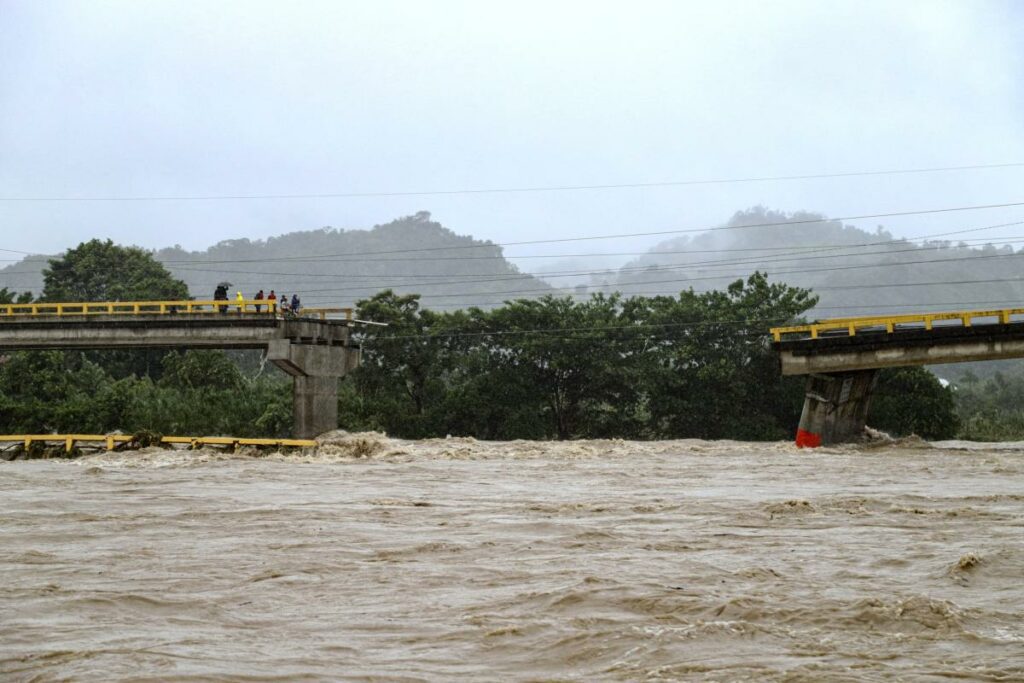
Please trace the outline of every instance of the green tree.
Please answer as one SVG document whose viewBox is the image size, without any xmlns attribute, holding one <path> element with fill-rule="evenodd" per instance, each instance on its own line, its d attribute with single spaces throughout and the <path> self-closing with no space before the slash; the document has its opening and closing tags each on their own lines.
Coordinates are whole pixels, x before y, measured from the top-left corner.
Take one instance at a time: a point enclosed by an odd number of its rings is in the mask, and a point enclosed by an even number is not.
<svg viewBox="0 0 1024 683">
<path fill-rule="evenodd" d="M 84 359 L 81 354 L 66 354 L 50 351 L 18 353 L 0 358 L 0 425 L 8 433 L 36 433 L 102 431 L 108 428 L 110 416 L 96 410 L 95 396 L 109 380 L 102 368 Z"/>
<path fill-rule="evenodd" d="M 700 292 L 684 291 L 677 297 L 637 297 L 626 302 L 626 315 L 651 329 L 651 343 L 646 347 L 642 367 L 642 382 L 650 415 L 648 435 L 657 438 L 707 438 L 770 439 L 789 438 L 798 421 L 802 399 L 802 382 L 781 377 L 767 331 L 770 326 L 794 320 L 818 301 L 809 290 L 768 283 L 766 275 L 755 273 L 745 281 L 735 281 L 724 291 Z"/>
<path fill-rule="evenodd" d="M 44 270 L 44 288 L 41 300 L 51 302 L 91 302 L 114 301 L 183 300 L 189 298 L 186 284 L 177 279 L 147 252 L 137 247 L 124 247 L 107 240 L 94 239 L 68 251 L 62 257 L 49 260 L 49 269 Z M 115 377 L 122 378 L 133 374 L 159 377 L 165 351 L 132 350 L 124 351 L 90 352 L 87 357 L 99 364 Z"/>
<path fill-rule="evenodd" d="M 921 367 L 902 367 L 881 370 L 869 409 L 867 424 L 896 436 L 915 434 L 926 439 L 949 439 L 957 434 L 960 424 L 952 389 L 943 386 L 935 375 Z"/>
<path fill-rule="evenodd" d="M 32 300 L 32 296 L 30 292 L 25 292 L 19 293 L 10 290 L 6 287 L 0 288 L 0 304 L 21 304 L 30 303 Z"/>
<path fill-rule="evenodd" d="M 398 295 L 390 290 L 385 290 L 368 299 L 357 302 L 358 317 L 387 324 L 384 328 L 370 328 L 360 337 L 363 348 L 363 365 L 352 378 L 356 391 L 342 391 L 341 419 L 344 425 L 384 430 L 393 434 L 411 437 L 425 436 L 444 428 L 438 422 L 438 409 L 448 387 L 444 375 L 451 372 L 453 360 L 430 335 L 446 329 L 447 316 L 419 308 L 419 295 Z"/>
<path fill-rule="evenodd" d="M 506 383 L 495 388 L 493 399 L 500 402 L 509 384 L 515 387 L 514 393 L 531 408 L 535 419 L 546 425 L 545 432 L 560 439 L 620 435 L 632 430 L 626 424 L 637 399 L 636 369 L 632 361 L 635 341 L 622 327 L 620 300 L 618 296 L 595 295 L 587 301 L 575 302 L 569 297 L 546 296 L 539 299 L 511 301 L 487 315 L 487 329 L 495 335 L 488 340 L 491 367 L 501 372 Z"/>
<path fill-rule="evenodd" d="M 151 300 L 183 300 L 189 297 L 188 289 L 184 282 L 177 279 L 147 252 L 137 247 L 124 247 L 107 240 L 94 239 L 68 251 L 62 257 L 50 260 L 48 268 L 44 270 L 44 285 L 42 300 L 52 302 L 140 301 Z"/>
</svg>

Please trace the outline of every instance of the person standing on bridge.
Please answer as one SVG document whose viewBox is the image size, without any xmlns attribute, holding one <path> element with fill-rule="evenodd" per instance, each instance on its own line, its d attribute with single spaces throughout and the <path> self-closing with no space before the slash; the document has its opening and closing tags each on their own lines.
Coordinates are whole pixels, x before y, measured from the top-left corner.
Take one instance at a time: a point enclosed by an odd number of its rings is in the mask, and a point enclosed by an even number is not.
<svg viewBox="0 0 1024 683">
<path fill-rule="evenodd" d="M 264 300 L 264 293 L 262 289 L 260 289 L 255 296 L 254 299 L 260 301 Z M 262 306 L 258 304 L 254 307 L 257 313 L 261 312 Z"/>
<path fill-rule="evenodd" d="M 276 312 L 275 306 L 277 298 L 275 291 L 272 289 L 267 297 L 268 305 L 268 311 L 272 314 Z"/>
<path fill-rule="evenodd" d="M 217 285 L 219 286 L 215 289 L 214 300 L 219 301 L 225 301 L 228 299 L 227 292 L 227 288 L 223 285 Z M 227 312 L 227 306 L 223 305 L 218 306 L 219 312 L 223 314 Z"/>
<path fill-rule="evenodd" d="M 293 315 L 297 315 L 301 309 L 301 303 L 299 298 L 297 294 L 293 294 L 291 300 L 291 305 L 290 307 Z"/>
<path fill-rule="evenodd" d="M 288 315 L 289 307 L 289 302 L 287 294 L 282 294 L 280 298 L 280 302 L 279 306 L 282 316 Z"/>
<path fill-rule="evenodd" d="M 241 291 L 236 291 L 236 300 L 238 308 L 238 312 L 241 313 L 244 311 L 245 301 L 244 297 Z"/>
</svg>

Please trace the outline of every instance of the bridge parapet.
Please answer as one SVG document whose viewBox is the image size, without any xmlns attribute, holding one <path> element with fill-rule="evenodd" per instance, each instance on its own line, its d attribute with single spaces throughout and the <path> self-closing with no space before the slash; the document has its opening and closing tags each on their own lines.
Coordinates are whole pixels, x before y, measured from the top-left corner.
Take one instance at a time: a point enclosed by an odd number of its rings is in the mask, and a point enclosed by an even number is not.
<svg viewBox="0 0 1024 683">
<path fill-rule="evenodd" d="M 1008 308 L 1002 309 L 928 313 L 891 316 L 870 316 L 839 318 L 833 318 L 802 325 L 779 327 L 770 329 L 775 342 L 790 341 L 800 339 L 817 339 L 824 335 L 853 337 L 860 333 L 876 333 L 881 331 L 890 334 L 900 331 L 920 329 L 931 332 L 936 326 L 937 322 L 940 327 L 950 326 L 971 327 L 977 322 L 984 324 L 1007 324 L 1017 321 L 1024 321 L 1024 308 Z"/>
<path fill-rule="evenodd" d="M 144 315 L 208 314 L 285 315 L 297 317 L 314 317 L 324 320 L 330 315 L 343 315 L 345 319 L 352 320 L 354 309 L 341 307 L 321 308 L 302 308 L 296 312 L 279 307 L 277 299 L 225 299 L 221 300 L 187 300 L 108 302 L 40 302 L 21 304 L 0 304 L 0 323 L 15 318 L 50 316 L 63 317 Z"/>
</svg>

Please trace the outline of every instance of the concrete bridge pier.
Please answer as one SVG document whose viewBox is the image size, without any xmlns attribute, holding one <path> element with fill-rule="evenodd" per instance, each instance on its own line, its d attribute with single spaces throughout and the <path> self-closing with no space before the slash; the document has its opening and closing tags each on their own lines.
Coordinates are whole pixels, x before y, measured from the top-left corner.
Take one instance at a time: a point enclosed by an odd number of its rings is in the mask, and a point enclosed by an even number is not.
<svg viewBox="0 0 1024 683">
<path fill-rule="evenodd" d="M 796 445 L 800 447 L 815 447 L 853 441 L 863 433 L 871 395 L 877 380 L 877 369 L 866 369 L 847 372 L 809 375 L 805 392 L 805 401 L 796 437 Z"/>
<path fill-rule="evenodd" d="M 338 380 L 359 365 L 359 349 L 354 347 L 304 344 L 297 344 L 285 339 L 271 342 L 268 347 L 268 359 L 293 377 L 293 396 L 294 438 L 307 439 L 338 428 Z"/>
</svg>

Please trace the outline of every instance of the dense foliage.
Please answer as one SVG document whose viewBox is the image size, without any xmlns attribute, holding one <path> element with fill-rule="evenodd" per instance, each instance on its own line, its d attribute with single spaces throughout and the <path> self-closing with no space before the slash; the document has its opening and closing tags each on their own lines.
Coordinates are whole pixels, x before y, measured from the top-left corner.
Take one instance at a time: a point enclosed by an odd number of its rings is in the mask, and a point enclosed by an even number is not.
<svg viewBox="0 0 1024 683">
<path fill-rule="evenodd" d="M 11 354 L 0 365 L 0 424 L 4 433 L 105 433 L 118 430 L 128 433 L 146 430 L 167 434 L 227 434 L 243 437 L 288 435 L 291 424 L 290 390 L 286 382 L 269 378 L 246 378 L 221 352 L 169 353 L 163 359 L 163 376 L 158 380 L 132 376 L 118 380 L 80 353 L 30 352 Z"/>
<path fill-rule="evenodd" d="M 112 241 L 94 239 L 68 251 L 63 257 L 51 259 L 48 268 L 43 271 L 44 285 L 41 300 L 54 302 L 127 301 L 150 300 L 184 300 L 189 298 L 188 288 L 184 282 L 175 278 L 146 251 L 138 248 L 115 245 Z"/>
<path fill-rule="evenodd" d="M 764 330 L 771 324 L 792 319 L 814 304 L 815 298 L 807 291 L 767 282 L 761 273 L 716 292 L 683 292 L 675 297 L 621 297 L 596 295 L 583 303 L 556 297 L 513 301 L 489 311 L 479 309 L 442 313 L 419 308 L 417 296 L 383 292 L 359 303 L 359 317 L 389 323 L 389 328 L 371 328 L 364 334 L 364 366 L 348 381 L 343 401 L 342 422 L 349 428 L 375 428 L 410 437 L 464 433 L 485 439 L 613 437 L 646 438 L 680 437 L 765 439 L 788 438 L 798 418 L 802 399 L 802 382 L 781 378 Z"/>
<path fill-rule="evenodd" d="M 594 295 L 585 300 L 554 296 L 512 300 L 489 310 L 478 308 L 444 312 L 422 308 L 419 295 L 383 291 L 358 303 L 358 316 L 389 325 L 365 328 L 363 366 L 343 382 L 340 403 L 343 428 L 376 429 L 407 438 L 466 434 L 484 439 L 609 438 L 683 438 L 789 439 L 802 406 L 803 380 L 781 377 L 765 331 L 770 325 L 799 318 L 818 301 L 809 290 L 771 282 L 762 272 L 712 291 L 687 290 L 673 296 Z M 0 356 L 0 430 L 10 433 L 140 431 L 268 436 L 287 436 L 291 422 L 289 380 L 275 370 L 265 372 L 257 359 L 214 352 L 137 352 L 112 353 L 28 352 Z M 869 419 L 871 425 L 896 434 L 916 433 L 928 438 L 952 437 L 958 429 L 957 405 L 967 437 L 1005 438 L 1024 433 L 1024 416 L 1020 409 L 1024 379 L 965 382 L 958 393 L 941 386 L 935 376 L 919 367 L 882 372 Z M 93 240 L 50 262 L 43 297 L 48 300 L 157 299 L 186 298 L 185 286 L 144 251 Z M 6 288 L 0 290 L 0 303 L 31 299 Z"/>
<path fill-rule="evenodd" d="M 966 439 L 983 441 L 1024 440 L 1024 364 L 1019 364 L 1009 373 L 999 372 L 984 380 L 969 372 L 962 376 L 957 383 L 956 397 L 959 413 L 962 421 L 961 436 Z"/>
<path fill-rule="evenodd" d="M 943 387 L 935 375 L 921 367 L 903 367 L 880 370 L 877 386 L 872 396 L 868 419 L 868 425 L 893 435 L 906 435 L 915 434 L 927 439 L 949 439 L 957 436 L 960 426 L 960 419 L 956 411 L 955 395 L 951 389 Z"/>
<path fill-rule="evenodd" d="M 176 352 L 138 350 L 102 352 L 22 352 L 0 357 L 0 429 L 8 433 L 95 432 L 148 430 L 165 433 L 231 434 L 240 436 L 287 435 L 291 424 L 290 390 L 285 378 L 243 375 L 238 366 L 219 351 Z M 50 260 L 42 299 L 47 301 L 176 300 L 188 299 L 187 289 L 145 251 L 93 240 L 67 252 L 64 257 Z M 26 293 L 17 295 L 5 289 L 0 290 L 0 303 L 27 302 L 31 297 Z"/>
</svg>

